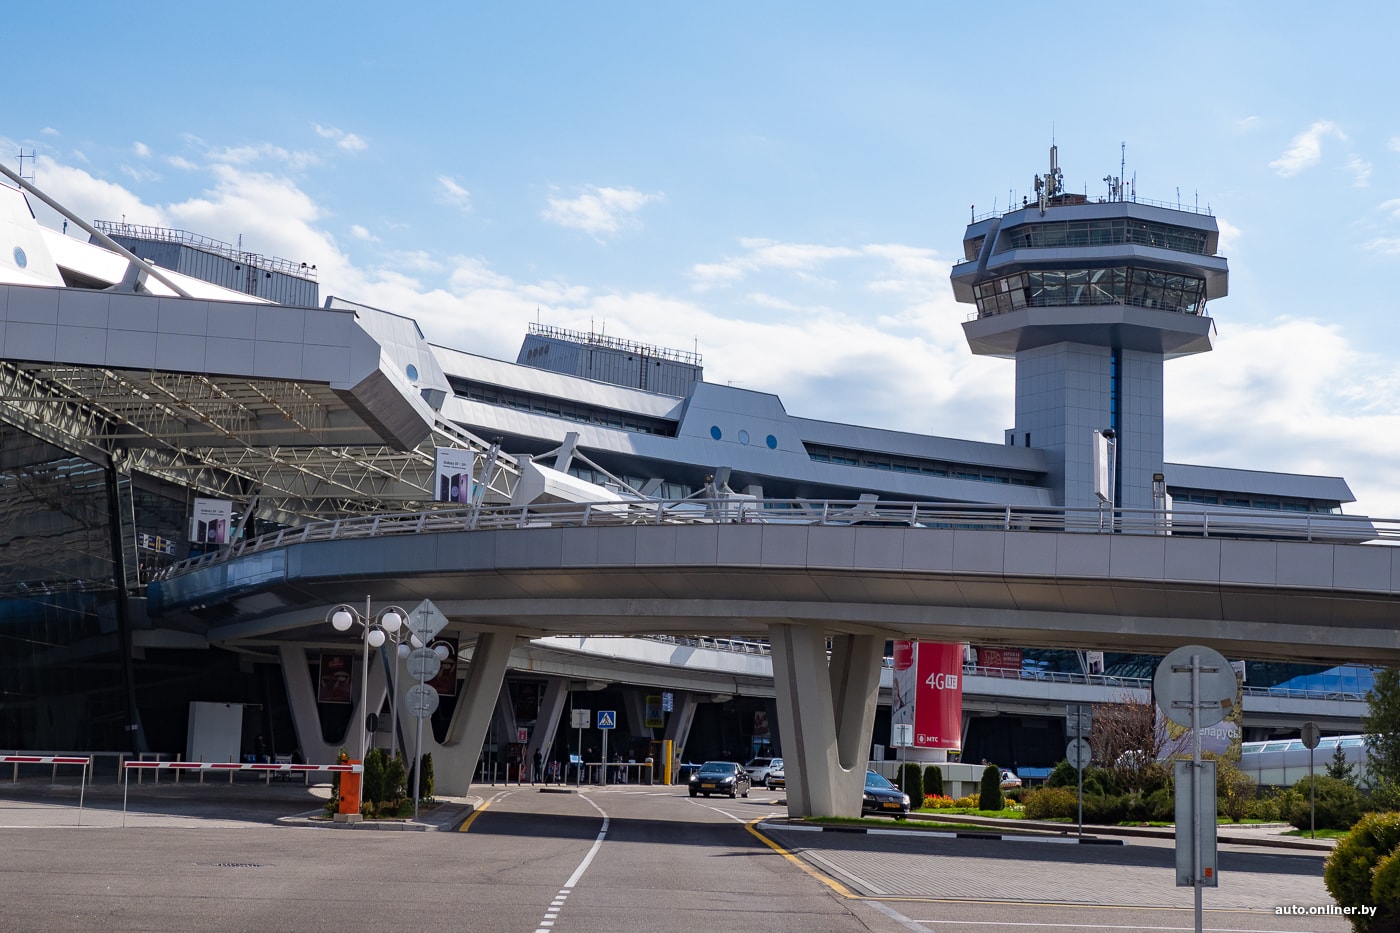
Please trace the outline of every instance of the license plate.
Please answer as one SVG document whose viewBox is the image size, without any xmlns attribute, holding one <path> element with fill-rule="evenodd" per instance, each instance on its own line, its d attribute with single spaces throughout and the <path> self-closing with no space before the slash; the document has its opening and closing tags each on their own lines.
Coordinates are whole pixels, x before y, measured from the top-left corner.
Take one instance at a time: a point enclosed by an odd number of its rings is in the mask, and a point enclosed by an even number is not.
<svg viewBox="0 0 1400 933">
<path fill-rule="evenodd" d="M 702 783 L 701 786 L 702 789 L 715 789 L 717 784 L 712 783 Z"/>
<path fill-rule="evenodd" d="M 883 808 L 894 809 L 901 809 L 902 805 L 898 803 L 892 802 L 885 802 L 881 804 Z"/>
</svg>

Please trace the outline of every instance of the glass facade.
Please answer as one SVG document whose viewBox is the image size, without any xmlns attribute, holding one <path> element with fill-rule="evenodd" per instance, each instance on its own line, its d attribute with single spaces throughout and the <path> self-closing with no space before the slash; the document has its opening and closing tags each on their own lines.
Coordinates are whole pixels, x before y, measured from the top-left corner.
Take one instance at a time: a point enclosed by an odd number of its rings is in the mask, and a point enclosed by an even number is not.
<svg viewBox="0 0 1400 933">
<path fill-rule="evenodd" d="M 1035 270 L 1016 273 L 979 284 L 974 290 L 979 317 L 1030 307 L 1128 305 L 1191 314 L 1203 314 L 1205 302 L 1205 282 L 1202 278 L 1131 266 L 1065 270 Z"/>
<path fill-rule="evenodd" d="M 1199 255 L 1206 254 L 1206 232 L 1198 229 L 1124 218 L 1115 218 L 1023 224 L 1009 230 L 997 243 L 997 252 L 1026 248 L 1093 247 L 1128 244 L 1156 247 Z"/>
</svg>

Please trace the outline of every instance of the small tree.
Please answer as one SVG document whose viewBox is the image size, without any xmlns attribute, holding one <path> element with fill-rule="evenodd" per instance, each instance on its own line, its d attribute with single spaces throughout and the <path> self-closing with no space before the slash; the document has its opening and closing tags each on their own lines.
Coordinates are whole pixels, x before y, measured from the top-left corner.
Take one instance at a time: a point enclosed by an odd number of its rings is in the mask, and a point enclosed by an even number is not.
<svg viewBox="0 0 1400 933">
<path fill-rule="evenodd" d="M 920 765 L 912 762 L 905 762 L 900 771 L 900 789 L 910 797 L 911 807 L 917 808 L 922 806 L 924 795 L 923 791 L 922 772 Z"/>
<path fill-rule="evenodd" d="M 1352 831 L 1336 845 L 1325 864 L 1324 881 L 1329 892 L 1339 906 L 1358 908 L 1363 906 L 1380 908 L 1376 916 L 1370 917 L 1356 912 L 1349 918 L 1357 931 L 1393 929 L 1400 913 L 1395 902 L 1394 872 L 1397 849 L 1400 845 L 1400 813 L 1371 813 L 1359 821 Z"/>
<path fill-rule="evenodd" d="M 1216 783 L 1217 805 L 1220 813 L 1237 823 L 1246 818 L 1257 791 L 1257 784 L 1254 778 L 1243 771 L 1230 761 L 1216 758 Z"/>
<path fill-rule="evenodd" d="M 1004 801 L 1001 789 L 1001 771 L 998 765 L 989 764 L 984 770 L 981 780 L 979 796 L 979 809 L 986 811 L 998 811 L 1004 808 Z"/>
<path fill-rule="evenodd" d="M 1170 770 L 1161 762 L 1175 750 L 1165 730 L 1159 726 L 1157 707 L 1151 702 L 1125 694 L 1118 703 L 1095 705 L 1090 741 L 1094 757 L 1110 775 L 1112 785 L 1126 792 L 1138 791 L 1145 794 L 1165 785 Z"/>
<path fill-rule="evenodd" d="M 930 765 L 924 768 L 923 777 L 923 790 L 924 796 L 942 796 L 944 792 L 942 771 L 938 765 Z"/>
<path fill-rule="evenodd" d="M 1372 786 L 1383 790 L 1400 784 L 1400 669 L 1382 668 L 1374 672 L 1373 684 L 1366 696 L 1369 711 L 1361 717 L 1369 759 L 1368 768 Z"/>
<path fill-rule="evenodd" d="M 1325 772 L 1326 776 L 1354 785 L 1358 784 L 1355 766 L 1347 760 L 1343 747 L 1339 744 L 1334 747 L 1333 754 Z"/>
</svg>

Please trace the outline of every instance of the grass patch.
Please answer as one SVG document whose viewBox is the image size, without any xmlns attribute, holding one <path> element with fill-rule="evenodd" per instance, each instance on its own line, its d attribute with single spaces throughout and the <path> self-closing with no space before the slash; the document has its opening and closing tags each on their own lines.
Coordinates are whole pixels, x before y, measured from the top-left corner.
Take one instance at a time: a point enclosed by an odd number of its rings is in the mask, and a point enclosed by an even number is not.
<svg viewBox="0 0 1400 933">
<path fill-rule="evenodd" d="M 1327 839 L 1339 839 L 1343 838 L 1349 834 L 1350 830 L 1326 829 L 1316 829 L 1316 838 Z M 1312 833 L 1307 830 L 1298 830 L 1294 829 L 1281 833 L 1280 835 L 1298 838 L 1312 838 Z"/>
<path fill-rule="evenodd" d="M 1023 811 L 1019 809 L 1005 809 L 992 811 L 980 810 L 973 808 L 931 808 L 911 811 L 911 814 L 938 815 L 967 815 L 991 818 L 1010 819 L 1023 819 Z"/>
<path fill-rule="evenodd" d="M 889 818 L 864 817 L 860 818 L 825 817 L 806 817 L 804 822 L 820 825 L 843 825 L 867 827 L 878 827 L 923 828 L 944 831 L 958 831 L 985 832 L 989 829 L 985 825 L 938 821 L 919 820 L 916 814 L 899 821 Z"/>
</svg>

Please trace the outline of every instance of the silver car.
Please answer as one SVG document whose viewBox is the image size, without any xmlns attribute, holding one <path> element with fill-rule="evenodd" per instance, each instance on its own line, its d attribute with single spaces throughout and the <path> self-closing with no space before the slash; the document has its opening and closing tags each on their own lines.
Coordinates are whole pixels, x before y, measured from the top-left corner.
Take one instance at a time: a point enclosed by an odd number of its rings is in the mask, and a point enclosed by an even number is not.
<svg viewBox="0 0 1400 933">
<path fill-rule="evenodd" d="M 756 757 L 743 766 L 749 773 L 754 784 L 766 786 L 770 772 L 775 767 L 781 769 L 783 758 Z"/>
</svg>

